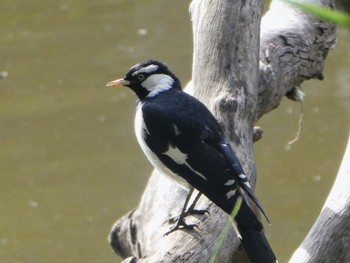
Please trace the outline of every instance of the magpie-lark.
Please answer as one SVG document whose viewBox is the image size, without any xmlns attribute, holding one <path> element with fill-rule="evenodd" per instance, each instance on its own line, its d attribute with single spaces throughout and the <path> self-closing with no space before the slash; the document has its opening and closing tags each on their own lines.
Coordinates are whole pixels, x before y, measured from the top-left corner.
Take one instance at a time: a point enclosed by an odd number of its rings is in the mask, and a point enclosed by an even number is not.
<svg viewBox="0 0 350 263">
<path fill-rule="evenodd" d="M 193 191 L 193 187 L 206 196 L 219 207 L 234 218 L 235 226 L 244 248 L 251 262 L 256 263 L 263 263 L 278 262 L 264 234 L 262 224 L 248 205 L 243 192 L 250 198 L 265 216 L 266 215 L 254 194 L 240 163 L 216 119 L 204 105 L 195 98 L 182 91 L 179 79 L 163 64 L 154 60 L 149 60 L 135 65 L 129 70 L 124 78 L 109 82 L 106 86 L 126 86 L 133 90 L 139 99 L 137 107 L 135 122 L 135 129 L 137 140 L 148 159 L 157 170 L 178 182 L 184 188 L 191 189 L 185 203 L 183 211 L 174 227 L 167 234 L 181 227 L 193 228 L 194 225 L 185 224 L 184 218 L 187 214 L 186 209 L 188 202 Z M 198 195 L 191 207 L 194 210 L 194 204 L 198 200 Z"/>
</svg>

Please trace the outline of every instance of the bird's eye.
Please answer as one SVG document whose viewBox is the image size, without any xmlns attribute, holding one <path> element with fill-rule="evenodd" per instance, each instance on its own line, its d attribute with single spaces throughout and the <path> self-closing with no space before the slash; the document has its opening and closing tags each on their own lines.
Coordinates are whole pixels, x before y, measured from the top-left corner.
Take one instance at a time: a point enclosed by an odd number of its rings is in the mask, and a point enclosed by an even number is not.
<svg viewBox="0 0 350 263">
<path fill-rule="evenodd" d="M 143 81 L 145 79 L 145 75 L 143 74 L 138 74 L 137 77 L 139 81 Z"/>
</svg>

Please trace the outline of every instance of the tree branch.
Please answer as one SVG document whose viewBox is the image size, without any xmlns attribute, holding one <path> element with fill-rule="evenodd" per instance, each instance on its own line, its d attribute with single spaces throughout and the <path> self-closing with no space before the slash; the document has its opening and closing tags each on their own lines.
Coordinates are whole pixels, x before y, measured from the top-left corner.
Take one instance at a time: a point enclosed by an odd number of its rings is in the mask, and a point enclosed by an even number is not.
<svg viewBox="0 0 350 263">
<path fill-rule="evenodd" d="M 321 76 L 324 60 L 329 50 L 334 44 L 336 39 L 334 26 L 307 15 L 283 3 L 275 2 L 262 21 L 261 44 L 259 49 L 259 31 L 262 8 L 260 0 L 233 1 L 223 0 L 194 0 L 191 5 L 194 42 L 193 75 L 193 94 L 205 103 L 221 123 L 245 170 L 246 174 L 250 176 L 250 181 L 254 184 L 256 178 L 255 163 L 253 155 L 253 128 L 255 121 L 264 114 L 277 107 L 283 96 L 287 94 L 292 95 L 303 80 Z M 124 258 L 129 257 L 123 262 L 207 262 L 214 251 L 222 230 L 228 219 L 226 214 L 204 197 L 199 200 L 196 208 L 209 210 L 210 215 L 191 217 L 185 220 L 198 225 L 199 230 L 187 231 L 177 231 L 167 236 L 163 236 L 172 224 L 171 219 L 180 214 L 187 193 L 154 170 L 149 181 L 139 206 L 115 223 L 111 231 L 110 240 L 113 249 Z M 240 242 L 231 228 L 218 256 L 217 262 L 239 262 L 248 262 L 243 253 L 236 253 Z M 271 25 L 270 21 L 278 18 L 283 14 L 283 18 Z M 319 1 L 324 5 L 330 5 L 330 0 Z"/>
<path fill-rule="evenodd" d="M 323 79 L 322 73 L 326 57 L 330 49 L 334 48 L 336 41 L 336 27 L 313 16 L 305 13 L 299 9 L 295 8 L 283 1 L 276 0 L 272 2 L 270 9 L 262 19 L 261 28 L 260 63 L 260 75 L 258 104 L 256 113 L 258 118 L 267 113 L 278 106 L 284 95 L 288 95 L 289 98 L 295 98 L 302 82 L 312 78 Z M 328 7 L 333 7 L 333 2 L 329 0 L 309 0 L 308 3 Z"/>
</svg>

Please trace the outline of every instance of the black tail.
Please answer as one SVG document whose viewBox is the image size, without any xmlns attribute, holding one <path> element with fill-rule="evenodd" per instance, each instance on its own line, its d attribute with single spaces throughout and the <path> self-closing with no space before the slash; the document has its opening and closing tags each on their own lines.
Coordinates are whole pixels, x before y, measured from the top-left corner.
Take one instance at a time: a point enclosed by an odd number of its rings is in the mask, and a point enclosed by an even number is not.
<svg viewBox="0 0 350 263">
<path fill-rule="evenodd" d="M 246 253 L 251 263 L 274 263 L 278 262 L 264 234 L 262 225 L 251 210 L 245 201 L 243 201 L 240 209 L 235 219 L 237 223 L 237 228 L 241 237 L 241 242 Z"/>
</svg>

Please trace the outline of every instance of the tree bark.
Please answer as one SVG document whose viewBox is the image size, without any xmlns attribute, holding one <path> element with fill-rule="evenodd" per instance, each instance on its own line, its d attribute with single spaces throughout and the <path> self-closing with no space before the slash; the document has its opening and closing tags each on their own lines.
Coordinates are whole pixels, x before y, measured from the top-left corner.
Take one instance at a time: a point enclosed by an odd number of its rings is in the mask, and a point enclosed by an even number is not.
<svg viewBox="0 0 350 263">
<path fill-rule="evenodd" d="M 261 26 L 261 43 L 259 43 L 262 8 L 261 0 L 232 1 L 228 0 L 193 0 L 191 6 L 194 42 L 193 69 L 192 85 L 194 95 L 206 104 L 222 125 L 244 168 L 245 172 L 250 177 L 250 181 L 254 186 L 256 178 L 255 163 L 253 153 L 253 127 L 257 119 L 278 106 L 285 94 L 296 100 L 300 100 L 298 89 L 302 81 L 312 78 L 321 78 L 324 61 L 329 50 L 334 46 L 336 38 L 334 26 L 302 12 L 280 1 L 274 1 L 270 9 L 264 17 Z M 221 232 L 228 220 L 228 216 L 205 197 L 201 197 L 196 207 L 200 209 L 207 209 L 211 215 L 187 217 L 187 221 L 198 225 L 198 229 L 190 231 L 177 231 L 167 236 L 163 236 L 172 224 L 172 219 L 180 214 L 186 195 L 185 191 L 154 170 L 138 207 L 116 222 L 110 234 L 110 242 L 115 252 L 125 258 L 124 262 L 207 262 L 216 249 Z M 215 262 L 248 262 L 244 253 L 235 253 L 240 243 L 231 226 Z M 316 0 L 312 3 L 330 6 L 331 0 Z M 263 204 L 266 208 L 269 204 Z"/>
</svg>

